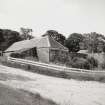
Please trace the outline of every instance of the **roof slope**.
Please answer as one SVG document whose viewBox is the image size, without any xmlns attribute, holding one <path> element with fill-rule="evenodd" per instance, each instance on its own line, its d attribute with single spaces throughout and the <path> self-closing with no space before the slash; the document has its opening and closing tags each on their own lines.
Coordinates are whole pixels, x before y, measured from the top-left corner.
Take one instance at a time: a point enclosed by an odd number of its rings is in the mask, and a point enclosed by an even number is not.
<svg viewBox="0 0 105 105">
<path fill-rule="evenodd" d="M 68 48 L 65 47 L 61 44 L 52 38 L 53 37 L 47 36 L 43 36 L 45 37 L 42 37 L 40 41 L 38 43 L 37 47 L 45 47 L 56 48 L 66 50 L 68 51 Z"/>
<path fill-rule="evenodd" d="M 39 38 L 34 38 L 30 40 L 25 40 L 17 42 L 11 45 L 6 51 L 6 52 L 13 51 L 24 51 L 28 49 L 30 49 L 34 47 L 41 48 L 55 48 L 65 50 L 69 51 L 67 50 L 69 49 L 65 47 L 58 42 L 53 39 L 52 37 L 46 36 L 44 37 L 42 37 L 38 39 Z"/>
<path fill-rule="evenodd" d="M 64 49 L 62 50 L 67 50 L 68 52 L 68 48 L 67 48 L 55 40 L 51 37 L 49 37 L 49 39 L 50 47 L 55 48 Z"/>
<path fill-rule="evenodd" d="M 5 52 L 16 51 L 22 51 L 33 48 L 34 47 L 36 47 L 39 40 L 39 39 L 34 38 L 30 40 L 25 40 L 13 43 Z"/>
</svg>

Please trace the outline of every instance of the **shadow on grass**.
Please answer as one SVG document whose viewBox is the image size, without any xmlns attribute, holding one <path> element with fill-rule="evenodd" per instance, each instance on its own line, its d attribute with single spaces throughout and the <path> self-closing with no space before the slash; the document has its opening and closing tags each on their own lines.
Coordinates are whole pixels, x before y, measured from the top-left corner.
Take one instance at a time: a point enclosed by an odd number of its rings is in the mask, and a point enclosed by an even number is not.
<svg viewBox="0 0 105 105">
<path fill-rule="evenodd" d="M 0 84 L 0 105 L 59 105 L 57 104 L 53 101 L 45 98 L 41 96 L 39 95 L 41 94 L 36 93 L 38 94 L 34 94 L 28 91 L 26 91 L 19 89 L 15 89 L 10 87 L 6 85 Z"/>
</svg>

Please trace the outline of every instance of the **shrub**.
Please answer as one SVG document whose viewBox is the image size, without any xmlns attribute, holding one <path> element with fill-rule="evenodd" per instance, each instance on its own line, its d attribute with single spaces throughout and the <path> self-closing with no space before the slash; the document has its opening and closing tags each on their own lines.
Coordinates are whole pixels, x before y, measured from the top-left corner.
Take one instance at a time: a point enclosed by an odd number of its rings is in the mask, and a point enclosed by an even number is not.
<svg viewBox="0 0 105 105">
<path fill-rule="evenodd" d="M 88 63 L 90 67 L 88 68 L 93 69 L 98 67 L 98 62 L 95 58 L 91 57 L 89 58 L 87 58 L 87 62 L 85 63 Z"/>
<path fill-rule="evenodd" d="M 75 57 L 71 62 L 71 66 L 74 68 L 77 68 L 84 69 L 84 65 L 86 61 L 84 58 Z"/>
<path fill-rule="evenodd" d="M 24 55 L 23 54 L 15 53 L 11 53 L 11 55 L 9 56 L 16 58 L 24 58 Z"/>
<path fill-rule="evenodd" d="M 65 65 L 70 66 L 74 68 L 86 69 L 90 70 L 88 69 L 93 69 L 97 67 L 98 67 L 98 61 L 92 57 L 90 58 L 88 58 L 84 59 L 86 58 L 75 57 L 72 59 L 68 61 L 70 62 L 66 62 L 68 63 Z"/>
<path fill-rule="evenodd" d="M 105 69 L 105 61 L 100 65 L 102 69 Z"/>
<path fill-rule="evenodd" d="M 63 78 L 67 78 L 68 75 L 67 75 L 65 71 L 61 71 L 60 73 L 59 71 L 59 76 Z"/>
</svg>

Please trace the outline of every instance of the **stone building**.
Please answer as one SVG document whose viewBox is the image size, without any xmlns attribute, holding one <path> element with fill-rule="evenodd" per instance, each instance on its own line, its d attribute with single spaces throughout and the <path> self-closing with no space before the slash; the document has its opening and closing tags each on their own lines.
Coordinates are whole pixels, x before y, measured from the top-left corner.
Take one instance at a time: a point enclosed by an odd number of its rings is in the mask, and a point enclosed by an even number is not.
<svg viewBox="0 0 105 105">
<path fill-rule="evenodd" d="M 6 50 L 4 55 L 8 57 L 8 56 L 17 54 L 18 55 L 22 55 L 20 56 L 24 58 L 28 57 L 30 58 L 31 56 L 34 60 L 34 58 L 37 58 L 39 61 L 47 63 L 51 62 L 55 62 L 53 61 L 59 56 L 65 58 L 67 57 L 68 52 L 68 48 L 65 47 L 58 42 L 53 39 L 52 37 L 48 36 L 43 36 L 45 37 L 38 38 L 34 38 L 30 40 L 25 40 L 17 42 L 13 44 Z"/>
</svg>

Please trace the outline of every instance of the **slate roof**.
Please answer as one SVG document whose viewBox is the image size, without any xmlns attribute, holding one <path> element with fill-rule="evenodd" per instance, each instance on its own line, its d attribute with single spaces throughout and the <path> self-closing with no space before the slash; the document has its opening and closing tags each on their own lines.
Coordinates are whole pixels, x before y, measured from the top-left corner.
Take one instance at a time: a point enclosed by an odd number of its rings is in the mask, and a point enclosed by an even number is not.
<svg viewBox="0 0 105 105">
<path fill-rule="evenodd" d="M 41 39 L 38 43 L 37 47 L 41 48 L 42 47 L 46 47 L 60 49 L 69 51 L 68 50 L 68 48 L 67 48 L 55 40 L 51 37 L 49 36 L 44 36 L 46 37 L 42 37 Z"/>
<path fill-rule="evenodd" d="M 49 37 L 50 47 L 54 48 L 58 48 L 68 50 L 68 49 L 58 42 L 53 39 L 54 38 Z"/>
<path fill-rule="evenodd" d="M 65 47 L 58 42 L 53 39 L 52 37 L 46 36 L 44 37 L 38 38 L 34 38 L 30 40 L 25 40 L 17 42 L 16 42 L 9 47 L 5 52 L 18 51 L 24 51 L 28 49 L 35 48 L 33 47 L 42 48 L 53 48 L 60 49 L 68 51 L 68 48 Z"/>
<path fill-rule="evenodd" d="M 35 38 L 30 40 L 25 40 L 13 43 L 5 52 L 16 51 L 24 51 L 28 49 L 30 49 L 34 47 L 36 47 L 37 43 L 37 42 L 40 40 Z"/>
</svg>

